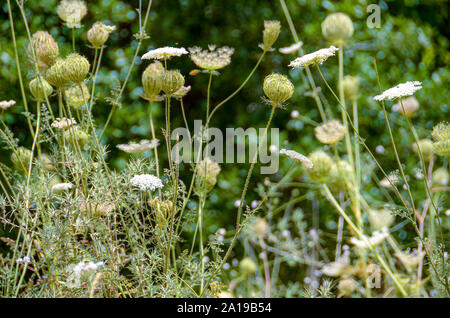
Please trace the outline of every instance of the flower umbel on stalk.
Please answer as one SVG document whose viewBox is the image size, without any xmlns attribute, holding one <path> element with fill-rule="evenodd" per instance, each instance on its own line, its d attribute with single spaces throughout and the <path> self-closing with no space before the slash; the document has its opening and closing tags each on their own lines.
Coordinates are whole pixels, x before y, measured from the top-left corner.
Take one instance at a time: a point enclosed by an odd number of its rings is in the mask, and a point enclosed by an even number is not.
<svg viewBox="0 0 450 318">
<path fill-rule="evenodd" d="M 275 20 L 276 21 L 264 21 L 263 40 L 263 45 L 265 50 L 267 50 L 271 48 L 274 43 L 275 43 L 279 36 L 281 28 L 281 26 L 280 22 Z"/>
<path fill-rule="evenodd" d="M 114 26 L 105 25 L 104 23 L 100 22 L 95 22 L 91 28 L 87 33 L 87 38 L 89 42 L 93 47 L 97 49 L 103 46 L 104 44 L 108 39 L 110 34 L 114 31 L 115 31 L 116 27 Z"/>
<path fill-rule="evenodd" d="M 68 28 L 80 28 L 81 26 L 80 22 L 83 19 L 87 12 L 87 8 L 85 2 L 80 0 L 62 0 L 57 8 L 58 17 L 65 22 Z"/>
</svg>

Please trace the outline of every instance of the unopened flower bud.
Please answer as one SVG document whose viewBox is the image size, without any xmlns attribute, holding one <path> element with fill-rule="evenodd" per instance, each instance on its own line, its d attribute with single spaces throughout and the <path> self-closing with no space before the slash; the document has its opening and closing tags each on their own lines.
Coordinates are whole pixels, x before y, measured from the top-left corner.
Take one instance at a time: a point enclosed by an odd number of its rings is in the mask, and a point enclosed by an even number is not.
<svg viewBox="0 0 450 318">
<path fill-rule="evenodd" d="M 162 84 L 162 76 L 164 72 L 164 67 L 161 62 L 155 61 L 147 67 L 144 71 L 142 75 L 142 84 L 148 99 L 154 99 L 161 92 Z"/>
<path fill-rule="evenodd" d="M 329 155 L 322 151 L 318 150 L 319 151 L 315 151 L 309 155 L 309 158 L 313 164 L 312 168 L 307 169 L 307 173 L 311 180 L 317 183 L 326 183 L 329 181 L 332 169 L 333 169 L 334 163 Z"/>
<path fill-rule="evenodd" d="M 280 74 L 274 73 L 267 76 L 266 77 L 263 84 L 263 90 L 267 97 L 276 105 L 278 105 L 292 97 L 294 90 L 294 86 L 288 78 Z"/>
<path fill-rule="evenodd" d="M 263 218 L 257 217 L 253 225 L 253 229 L 256 234 L 260 237 L 264 237 L 267 232 L 267 228 L 268 226 L 266 221 Z"/>
<path fill-rule="evenodd" d="M 108 40 L 110 33 L 117 29 L 113 26 L 106 25 L 100 22 L 96 22 L 87 33 L 87 38 L 90 43 L 93 47 L 98 49 L 99 48 Z"/>
<path fill-rule="evenodd" d="M 344 96 L 348 98 L 353 101 L 357 99 L 359 95 L 359 86 L 360 80 L 358 76 L 350 76 L 348 75 L 344 77 L 341 85 L 343 86 Z"/>
<path fill-rule="evenodd" d="M 264 21 L 263 40 L 264 49 L 268 49 L 274 44 L 278 37 L 280 33 L 281 25 L 279 21 Z"/>
<path fill-rule="evenodd" d="M 432 135 L 433 138 L 435 142 L 433 144 L 433 152 L 438 155 L 441 156 L 450 156 L 450 124 L 443 122 L 441 122 L 433 128 Z"/>
<path fill-rule="evenodd" d="M 352 21 L 349 16 L 343 13 L 334 13 L 327 16 L 327 18 L 323 21 L 322 26 L 322 33 L 326 40 L 332 43 L 331 44 L 339 46 L 344 44 L 352 35 L 354 30 Z"/>
<path fill-rule="evenodd" d="M 30 45 L 28 49 L 30 57 L 33 57 L 32 50 L 34 48 L 34 53 L 38 63 L 38 66 L 44 66 L 48 67 L 52 65 L 57 59 L 59 54 L 59 48 L 57 43 L 51 35 L 46 31 L 39 31 L 34 33 L 32 37 Z"/>
<path fill-rule="evenodd" d="M 419 154 L 418 147 L 420 148 L 423 158 L 428 161 L 433 158 L 433 144 L 431 140 L 429 139 L 423 139 L 418 141 L 418 145 L 415 143 L 412 144 L 412 148 L 415 153 L 418 154 Z"/>
<path fill-rule="evenodd" d="M 67 80 L 77 83 L 81 83 L 86 77 L 89 72 L 90 67 L 90 63 L 86 58 L 82 56 L 77 53 L 72 53 L 65 58 L 64 64 L 64 68 Z"/>
<path fill-rule="evenodd" d="M 28 171 L 29 166 L 32 159 L 33 155 L 32 151 L 24 147 L 19 147 L 11 156 L 11 160 L 13 164 L 17 169 L 22 171 L 24 172 Z"/>
<path fill-rule="evenodd" d="M 351 279 L 343 279 L 339 281 L 338 288 L 342 296 L 347 296 L 351 295 L 356 288 L 357 284 Z"/>
<path fill-rule="evenodd" d="M 53 89 L 51 85 L 44 79 L 39 77 L 40 78 L 34 78 L 34 79 L 30 81 L 29 86 L 30 91 L 36 101 L 42 102 L 46 100 L 46 99 L 53 91 Z"/>
<path fill-rule="evenodd" d="M 177 70 L 167 70 L 169 71 L 165 71 L 162 75 L 161 84 L 161 88 L 164 93 L 168 96 L 172 95 L 184 86 L 185 80 L 182 74 Z"/>
<path fill-rule="evenodd" d="M 85 105 L 89 102 L 90 97 L 90 93 L 88 89 L 88 88 L 84 82 L 79 83 L 81 84 L 74 84 L 69 87 L 66 88 L 64 92 L 65 94 L 65 99 L 67 104 L 72 107 L 77 108 L 81 107 Z"/>
<path fill-rule="evenodd" d="M 198 163 L 197 172 L 198 178 L 196 184 L 198 192 L 201 192 L 204 187 L 207 191 L 211 191 L 217 183 L 217 177 L 221 170 L 221 169 L 218 163 L 214 162 L 208 157 L 207 157 Z"/>
<path fill-rule="evenodd" d="M 433 172 L 432 177 L 432 184 L 435 186 L 447 186 L 449 183 L 449 173 L 448 168 L 440 167 Z"/>
<path fill-rule="evenodd" d="M 247 257 L 243 259 L 242 259 L 239 265 L 240 269 L 244 275 L 248 275 L 253 273 L 256 271 L 257 267 L 257 265 L 253 261 L 251 258 Z"/>
<path fill-rule="evenodd" d="M 73 126 L 68 129 L 64 131 L 64 138 L 74 147 L 77 143 L 81 146 L 85 145 L 89 140 L 89 135 L 79 126 Z"/>
<path fill-rule="evenodd" d="M 341 124 L 338 120 L 331 120 L 319 126 L 314 129 L 316 138 L 321 142 L 325 144 L 334 144 L 342 140 L 345 134 L 345 126 Z"/>
</svg>

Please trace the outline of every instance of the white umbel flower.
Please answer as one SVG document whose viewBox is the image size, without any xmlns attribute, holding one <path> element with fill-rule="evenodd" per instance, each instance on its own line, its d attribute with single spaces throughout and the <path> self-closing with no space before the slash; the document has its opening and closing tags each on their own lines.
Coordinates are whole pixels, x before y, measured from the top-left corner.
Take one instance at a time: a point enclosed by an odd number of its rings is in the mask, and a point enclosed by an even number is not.
<svg viewBox="0 0 450 318">
<path fill-rule="evenodd" d="M 291 54 L 296 52 L 302 47 L 303 43 L 303 42 L 300 41 L 300 42 L 293 44 L 287 47 L 279 48 L 279 52 L 283 54 Z"/>
<path fill-rule="evenodd" d="M 163 186 L 162 180 L 153 175 L 145 174 L 141 174 L 143 175 L 135 175 L 130 181 L 133 186 L 135 186 L 139 187 L 141 191 L 149 190 L 154 191 L 154 190 L 162 188 Z"/>
<path fill-rule="evenodd" d="M 59 183 L 52 186 L 52 192 L 56 192 L 57 193 L 68 190 L 72 189 L 75 186 L 71 183 Z"/>
<path fill-rule="evenodd" d="M 159 146 L 159 141 L 158 139 L 148 140 L 144 139 L 139 142 L 140 143 L 131 142 L 127 144 L 120 144 L 116 146 L 118 149 L 128 153 L 142 153 L 153 149 Z"/>
<path fill-rule="evenodd" d="M 309 54 L 304 55 L 293 60 L 289 65 L 290 67 L 295 68 L 304 67 L 313 64 L 321 64 L 330 57 L 335 55 L 335 53 L 340 49 L 333 46 L 328 47 L 330 48 L 324 48 Z"/>
<path fill-rule="evenodd" d="M 64 130 L 72 126 L 77 124 L 76 120 L 73 118 L 56 118 L 56 120 L 50 125 L 53 127 L 59 129 Z"/>
<path fill-rule="evenodd" d="M 159 48 L 152 50 L 149 51 L 142 56 L 142 59 L 157 59 L 159 60 L 168 58 L 173 57 L 178 57 L 185 54 L 188 54 L 188 51 L 184 48 L 179 48 L 169 47 L 165 47 Z"/>
<path fill-rule="evenodd" d="M 307 157 L 293 150 L 281 149 L 280 152 L 280 154 L 284 154 L 296 161 L 298 161 L 302 163 L 305 167 L 309 169 L 313 167 L 313 164 L 311 160 Z"/>
<path fill-rule="evenodd" d="M 234 52 L 234 49 L 226 46 L 216 49 L 216 45 L 209 45 L 207 50 L 203 50 L 199 47 L 195 47 L 189 48 L 191 60 L 199 67 L 211 71 L 221 69 L 230 64 L 231 60 L 231 56 Z"/>
<path fill-rule="evenodd" d="M 417 81 L 408 81 L 408 82 L 400 84 L 385 91 L 381 94 L 374 97 L 373 99 L 377 101 L 389 100 L 393 100 L 395 99 L 413 95 L 414 93 L 422 88 L 421 82 Z"/>
<path fill-rule="evenodd" d="M 7 101 L 5 100 L 6 101 L 1 101 L 0 104 L 0 109 L 5 110 L 15 105 L 16 103 L 16 101 L 12 100 Z"/>
<path fill-rule="evenodd" d="M 386 239 L 389 235 L 388 229 L 386 227 L 378 231 L 373 232 L 372 236 L 370 237 L 365 236 L 365 239 L 358 239 L 354 237 L 350 239 L 350 242 L 356 246 L 357 248 L 364 249 L 372 247 L 374 247 L 379 244 Z"/>
</svg>

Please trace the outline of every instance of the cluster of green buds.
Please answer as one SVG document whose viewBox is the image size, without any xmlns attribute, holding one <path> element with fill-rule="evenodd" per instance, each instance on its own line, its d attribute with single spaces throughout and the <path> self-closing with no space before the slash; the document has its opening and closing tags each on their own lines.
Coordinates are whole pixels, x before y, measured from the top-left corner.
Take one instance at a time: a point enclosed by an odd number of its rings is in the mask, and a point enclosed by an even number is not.
<svg viewBox="0 0 450 318">
<path fill-rule="evenodd" d="M 33 155 L 32 151 L 24 147 L 19 147 L 11 156 L 11 160 L 14 166 L 20 171 L 24 172 L 28 171 L 29 166 L 31 161 L 32 161 Z"/>
<path fill-rule="evenodd" d="M 344 92 L 344 96 L 352 101 L 354 101 L 358 98 L 359 94 L 359 89 L 360 79 L 358 76 L 354 76 L 346 75 L 343 79 L 342 83 L 339 84 L 343 86 L 342 87 Z"/>
<path fill-rule="evenodd" d="M 82 107 L 82 106 L 87 104 L 89 100 L 90 96 L 90 93 L 87 85 L 83 82 L 79 84 L 74 84 L 64 89 L 65 99 L 66 101 L 69 106 L 76 108 Z"/>
<path fill-rule="evenodd" d="M 57 43 L 54 39 L 51 34 L 46 31 L 38 31 L 32 35 L 31 41 L 28 48 L 28 54 L 33 61 L 33 57 L 35 57 L 39 67 L 48 67 L 54 64 L 58 57 L 59 53 L 59 48 Z"/>
<path fill-rule="evenodd" d="M 433 128 L 432 135 L 432 137 L 434 141 L 432 145 L 433 151 L 436 154 L 440 156 L 450 156 L 450 124 L 445 122 L 441 122 Z"/>
<path fill-rule="evenodd" d="M 66 141 L 74 147 L 78 146 L 83 147 L 89 140 L 89 136 L 80 126 L 76 125 L 70 127 L 63 132 L 63 136 Z"/>
<path fill-rule="evenodd" d="M 293 94 L 294 90 L 294 86 L 290 80 L 286 76 L 274 73 L 267 76 L 266 77 L 263 84 L 263 90 L 265 94 L 274 105 L 281 107 L 281 104 L 291 98 Z"/>
<path fill-rule="evenodd" d="M 349 16 L 343 13 L 334 13 L 329 15 L 328 15 L 322 24 L 322 33 L 326 40 L 330 42 L 332 45 L 341 46 L 352 36 L 354 29 L 352 21 Z"/>
<path fill-rule="evenodd" d="M 172 201 L 166 200 L 161 200 L 158 198 L 153 198 L 155 199 L 150 199 L 148 202 L 154 214 L 154 220 L 158 228 L 162 228 L 163 227 L 167 224 L 171 217 L 173 212 L 173 205 Z"/>
<path fill-rule="evenodd" d="M 221 170 L 221 169 L 218 163 L 214 162 L 208 157 L 198 163 L 197 171 L 196 188 L 197 193 L 201 193 L 204 189 L 208 192 L 213 189 L 217 182 L 217 177 Z"/>
</svg>

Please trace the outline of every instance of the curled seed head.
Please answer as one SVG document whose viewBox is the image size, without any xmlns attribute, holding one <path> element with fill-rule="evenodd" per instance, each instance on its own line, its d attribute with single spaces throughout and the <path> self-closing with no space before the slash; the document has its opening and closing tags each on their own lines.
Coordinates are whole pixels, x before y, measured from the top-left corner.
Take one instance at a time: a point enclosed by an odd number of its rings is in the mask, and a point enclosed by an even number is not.
<svg viewBox="0 0 450 318">
<path fill-rule="evenodd" d="M 46 80 L 40 77 L 39 77 L 32 79 L 29 84 L 29 88 L 31 93 L 36 101 L 40 101 L 41 102 L 45 101 L 48 96 L 53 92 L 53 88 L 52 87 Z"/>
<path fill-rule="evenodd" d="M 176 92 L 181 88 L 182 88 L 185 82 L 185 80 L 182 74 L 177 70 L 167 70 L 169 71 L 165 71 L 162 75 L 161 82 L 161 88 L 164 93 L 169 96 L 173 95 Z"/>
<path fill-rule="evenodd" d="M 65 130 L 63 134 L 64 137 L 74 148 L 77 143 L 81 146 L 85 145 L 89 140 L 89 136 L 80 126 L 76 125 L 77 126 L 72 126 Z"/>
<path fill-rule="evenodd" d="M 352 35 L 354 30 L 352 21 L 349 16 L 343 13 L 335 13 L 328 15 L 322 24 L 322 33 L 326 40 L 332 43 L 331 44 L 340 46 L 346 42 Z"/>
<path fill-rule="evenodd" d="M 33 50 L 39 66 L 44 66 L 48 67 L 52 65 L 57 59 L 59 54 L 59 48 L 57 43 L 54 39 L 51 34 L 46 31 L 39 31 L 33 34 L 30 44 L 28 48 L 28 53 L 31 59 L 33 56 L 32 50 Z"/>
<path fill-rule="evenodd" d="M 68 84 L 69 80 L 66 75 L 65 70 L 65 62 L 62 58 L 58 58 L 54 64 L 45 72 L 45 79 L 52 85 L 58 88 L 62 88 Z"/>
<path fill-rule="evenodd" d="M 279 105 L 287 100 L 292 97 L 294 90 L 294 86 L 288 78 L 280 74 L 274 73 L 267 76 L 266 77 L 263 84 L 263 90 L 266 95 L 274 104 Z"/>
<path fill-rule="evenodd" d="M 161 62 L 156 61 L 147 66 L 142 75 L 142 84 L 146 94 L 146 98 L 152 99 L 157 96 L 161 92 L 162 84 L 162 75 L 164 72 L 164 68 Z"/>
<path fill-rule="evenodd" d="M 67 80 L 77 83 L 81 83 L 86 77 L 88 73 L 90 68 L 90 64 L 88 60 L 84 57 L 77 53 L 72 53 L 65 58 L 64 64 L 64 68 Z"/>
</svg>

